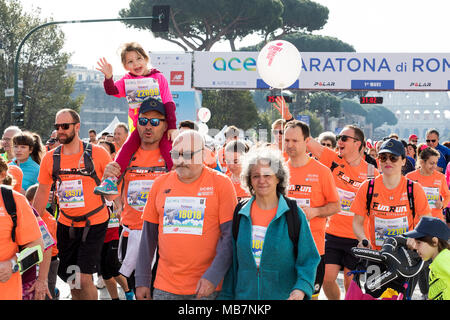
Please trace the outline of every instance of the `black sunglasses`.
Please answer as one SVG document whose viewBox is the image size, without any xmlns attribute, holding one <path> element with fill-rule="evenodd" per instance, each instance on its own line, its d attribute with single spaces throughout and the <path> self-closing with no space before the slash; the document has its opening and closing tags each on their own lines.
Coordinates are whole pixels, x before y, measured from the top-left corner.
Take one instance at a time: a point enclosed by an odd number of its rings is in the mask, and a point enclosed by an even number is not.
<svg viewBox="0 0 450 320">
<path fill-rule="evenodd" d="M 346 135 L 337 135 L 336 138 L 337 141 L 342 140 L 344 142 L 345 142 L 350 138 L 355 140 L 356 141 L 360 141 L 359 139 Z"/>
<path fill-rule="evenodd" d="M 59 130 L 59 128 L 63 128 L 61 129 L 65 130 L 69 129 L 70 125 L 74 125 L 77 123 L 75 122 L 73 123 L 68 123 L 54 124 L 54 128 L 57 130 Z"/>
<path fill-rule="evenodd" d="M 185 160 L 187 161 L 192 159 L 194 155 L 195 154 L 203 150 L 204 149 L 200 149 L 196 151 L 185 151 L 180 153 L 180 152 L 176 150 L 172 150 L 171 149 L 170 154 L 173 160 L 177 160 L 181 157 L 180 156 Z"/>
<path fill-rule="evenodd" d="M 283 130 L 272 130 L 272 133 L 275 135 L 283 135 Z"/>
<path fill-rule="evenodd" d="M 389 157 L 389 159 L 391 162 L 392 163 L 396 163 L 399 159 L 401 157 L 392 154 L 386 155 L 388 154 L 380 154 L 378 157 L 381 163 L 382 162 L 386 162 Z"/>
<path fill-rule="evenodd" d="M 332 147 L 332 146 L 331 142 L 330 144 L 325 143 L 321 143 L 322 146 L 328 147 Z"/>
<path fill-rule="evenodd" d="M 429 143 L 431 142 L 434 143 L 436 142 L 436 139 L 431 139 L 433 140 L 427 139 L 426 142 Z"/>
<path fill-rule="evenodd" d="M 144 126 L 146 126 L 150 121 L 151 126 L 156 127 L 162 122 L 160 121 L 165 121 L 165 119 L 153 118 L 149 118 L 142 117 L 138 118 L 139 125 Z"/>
</svg>

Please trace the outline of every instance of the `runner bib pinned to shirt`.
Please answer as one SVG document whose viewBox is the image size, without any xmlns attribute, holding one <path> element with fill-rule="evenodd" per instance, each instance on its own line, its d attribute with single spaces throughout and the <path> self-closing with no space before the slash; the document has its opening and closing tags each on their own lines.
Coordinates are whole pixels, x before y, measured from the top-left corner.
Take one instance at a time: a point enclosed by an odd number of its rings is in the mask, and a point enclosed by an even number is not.
<svg viewBox="0 0 450 320">
<path fill-rule="evenodd" d="M 166 197 L 164 208 L 163 229 L 163 233 L 167 234 L 171 233 L 178 234 L 202 235 L 203 231 L 204 217 L 206 201 L 206 198 L 194 197 Z"/>
<path fill-rule="evenodd" d="M 58 192 L 59 202 L 61 208 L 74 208 L 85 207 L 84 195 L 82 182 L 81 178 L 77 180 L 73 180 L 63 181 L 59 184 L 58 188 Z"/>
</svg>

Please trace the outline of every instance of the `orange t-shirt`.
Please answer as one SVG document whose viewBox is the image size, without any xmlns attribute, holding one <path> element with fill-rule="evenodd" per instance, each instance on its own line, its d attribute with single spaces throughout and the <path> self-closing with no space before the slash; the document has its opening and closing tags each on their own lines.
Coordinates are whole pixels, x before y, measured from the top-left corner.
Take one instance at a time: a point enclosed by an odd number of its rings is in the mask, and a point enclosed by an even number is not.
<svg viewBox="0 0 450 320">
<path fill-rule="evenodd" d="M 231 179 L 231 175 L 232 175 L 230 171 L 227 171 L 226 174 L 229 177 L 233 184 L 236 194 L 238 201 L 245 198 L 250 198 L 251 196 L 246 190 L 242 188 L 240 181 L 238 181 L 236 182 Z"/>
<path fill-rule="evenodd" d="M 22 185 L 23 175 L 22 169 L 18 166 L 10 164 L 8 166 L 8 172 L 13 178 L 14 179 L 13 184 L 13 190 L 17 191 L 17 192 L 21 193 L 22 189 Z"/>
<path fill-rule="evenodd" d="M 41 217 L 42 219 L 45 223 L 48 229 L 48 230 L 55 241 L 56 243 L 57 241 L 56 233 L 57 227 L 56 219 L 46 210 L 45 209 L 44 215 Z M 58 253 L 57 245 L 55 244 L 56 245 L 52 246 L 52 257 L 56 256 Z"/>
<path fill-rule="evenodd" d="M 84 215 L 102 205 L 102 201 L 100 196 L 93 193 L 96 186 L 95 180 L 88 176 L 64 174 L 60 176 L 62 183 L 58 185 L 57 195 L 60 208 L 68 215 L 76 217 Z M 92 157 L 97 175 L 101 180 L 106 165 L 112 160 L 109 154 L 103 147 L 96 145 L 92 145 Z M 80 152 L 72 155 L 64 155 L 64 145 L 62 149 L 60 163 L 60 168 L 69 172 L 73 169 L 84 168 L 82 143 L 80 140 Z M 41 167 L 38 178 L 39 183 L 49 185 L 53 183 L 52 177 L 53 161 L 53 156 L 55 148 L 45 154 L 41 162 Z M 109 219 L 108 209 L 105 205 L 99 212 L 89 217 L 91 225 L 103 223 Z M 61 213 L 57 221 L 69 227 L 73 222 Z M 86 222 L 74 222 L 74 227 L 84 227 Z"/>
<path fill-rule="evenodd" d="M 370 208 L 369 225 L 369 231 L 368 238 L 371 242 L 373 248 L 380 250 L 383 242 L 386 237 L 399 235 L 411 230 L 413 230 L 423 215 L 430 215 L 431 211 L 424 191 L 420 184 L 415 183 L 413 189 L 414 202 L 416 214 L 414 220 L 410 208 L 407 193 L 407 180 L 403 175 L 398 186 L 392 190 L 387 189 L 383 183 L 383 176 L 381 175 L 375 178 L 374 185 L 373 196 Z M 367 197 L 368 181 L 365 181 L 358 191 L 350 209 L 355 214 L 365 217 L 368 217 L 366 206 Z"/>
<path fill-rule="evenodd" d="M 257 267 L 259 268 L 266 231 L 268 226 L 273 219 L 276 215 L 277 210 L 278 206 L 272 209 L 266 210 L 262 209 L 257 205 L 256 201 L 253 201 L 250 213 L 252 224 L 252 251 Z"/>
<path fill-rule="evenodd" d="M 160 255 L 155 283 L 156 288 L 175 294 L 189 295 L 195 294 L 198 281 L 210 266 L 216 254 L 216 247 L 221 234 L 220 225 L 232 220 L 234 209 L 237 203 L 236 195 L 232 184 L 229 178 L 215 170 L 204 167 L 200 177 L 192 183 L 186 184 L 179 180 L 176 171 L 172 171 L 159 177 L 154 181 L 143 215 L 143 220 L 159 225 L 158 251 Z M 217 289 L 220 290 L 220 284 Z"/>
<path fill-rule="evenodd" d="M 288 190 L 288 196 L 295 199 L 299 207 L 304 206 L 313 208 L 317 207 L 321 207 L 331 202 L 339 202 L 339 197 L 333 177 L 330 170 L 317 160 L 310 158 L 307 164 L 301 167 L 293 167 L 288 160 L 288 165 L 290 172 L 290 184 Z M 325 245 L 325 233 L 327 217 L 316 217 L 309 221 L 311 231 L 316 245 L 320 255 L 324 255 Z"/>
<path fill-rule="evenodd" d="M 432 216 L 439 218 L 445 222 L 445 217 L 443 213 L 442 209 L 437 209 L 435 205 L 436 200 L 442 197 L 443 207 L 445 208 L 448 204 L 450 200 L 450 192 L 448 187 L 446 181 L 445 175 L 435 170 L 431 176 L 425 176 L 420 173 L 420 169 L 414 171 L 407 174 L 405 177 L 421 184 L 427 196 L 428 202 L 431 209 Z"/>
<path fill-rule="evenodd" d="M 352 202 L 355 197 L 358 190 L 363 182 L 367 180 L 369 167 L 367 162 L 362 159 L 359 165 L 355 167 L 350 166 L 343 158 L 339 157 L 337 153 L 332 150 L 324 147 L 319 161 L 330 169 L 333 162 L 337 164 L 332 173 L 340 199 L 341 207 L 341 212 L 330 217 L 326 232 L 327 233 L 336 236 L 345 238 L 356 239 L 354 234 L 352 224 L 353 218 L 353 214 L 350 210 Z M 374 176 L 378 176 L 379 174 L 378 170 L 373 167 Z"/>
<path fill-rule="evenodd" d="M 144 150 L 140 148 L 135 154 L 128 168 L 134 167 L 138 167 L 134 169 L 128 169 L 125 173 L 123 190 L 121 194 L 123 205 L 123 210 L 121 216 L 121 224 L 122 224 L 133 230 L 141 230 L 143 225 L 142 214 L 145 205 L 154 180 L 159 176 L 165 173 L 165 171 L 151 171 L 147 169 L 138 169 L 145 167 L 156 167 L 165 168 L 165 162 L 162 157 L 159 149 L 153 150 Z M 118 189 L 121 190 L 121 184 Z"/>
<path fill-rule="evenodd" d="M 41 236 L 41 232 L 36 218 L 31 207 L 26 199 L 23 195 L 13 191 L 13 195 L 16 205 L 17 218 L 16 235 L 16 242 L 12 242 L 11 233 L 13 225 L 12 219 L 6 210 L 1 193 L 0 196 L 0 261 L 5 261 L 11 259 L 15 254 L 19 252 L 19 245 L 24 245 L 33 241 L 38 240 Z M 20 273 L 16 271 L 7 282 L 0 282 L 0 300 L 22 300 L 22 283 Z"/>
</svg>

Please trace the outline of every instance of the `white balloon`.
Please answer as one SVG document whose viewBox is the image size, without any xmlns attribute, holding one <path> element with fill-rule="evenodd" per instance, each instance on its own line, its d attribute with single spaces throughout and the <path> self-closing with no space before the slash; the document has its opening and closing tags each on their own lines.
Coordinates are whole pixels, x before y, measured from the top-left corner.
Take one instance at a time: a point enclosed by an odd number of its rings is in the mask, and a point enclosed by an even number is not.
<svg viewBox="0 0 450 320">
<path fill-rule="evenodd" d="M 283 40 L 277 40 L 267 43 L 261 50 L 257 59 L 257 69 L 262 79 L 271 87 L 281 89 L 291 86 L 299 77 L 301 70 L 301 57 L 300 53 L 294 45 L 287 41 Z"/>
<path fill-rule="evenodd" d="M 209 121 L 211 117 L 211 113 L 209 109 L 204 107 L 201 107 L 198 111 L 197 116 L 198 114 L 198 118 L 201 122 L 205 123 Z"/>
</svg>

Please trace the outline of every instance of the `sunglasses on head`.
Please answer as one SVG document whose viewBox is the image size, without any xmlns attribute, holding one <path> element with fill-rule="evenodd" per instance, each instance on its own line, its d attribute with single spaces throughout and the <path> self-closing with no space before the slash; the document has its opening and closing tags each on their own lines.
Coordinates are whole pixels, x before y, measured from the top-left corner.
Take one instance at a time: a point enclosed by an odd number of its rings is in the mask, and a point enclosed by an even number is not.
<svg viewBox="0 0 450 320">
<path fill-rule="evenodd" d="M 170 153 L 171 157 L 173 160 L 177 160 L 181 157 L 185 160 L 187 161 L 192 159 L 194 155 L 195 154 L 203 150 L 204 149 L 200 149 L 196 151 L 186 151 L 180 152 L 176 150 L 171 150 Z"/>
<path fill-rule="evenodd" d="M 390 162 L 393 163 L 397 162 L 398 161 L 400 157 L 392 154 L 383 154 L 385 153 L 381 154 L 378 157 L 381 163 L 382 162 L 386 162 L 389 157 Z"/>
<path fill-rule="evenodd" d="M 160 121 L 165 121 L 165 119 L 153 118 L 149 118 L 141 117 L 137 119 L 139 120 L 138 121 L 139 125 L 144 126 L 146 126 L 150 121 L 151 126 L 156 127 L 162 122 Z"/>
<path fill-rule="evenodd" d="M 436 142 L 436 139 L 427 139 L 426 142 L 429 143 L 431 142 L 434 143 Z"/>
<path fill-rule="evenodd" d="M 59 130 L 59 128 L 63 128 L 61 129 L 65 130 L 69 129 L 70 125 L 73 125 L 77 123 L 62 123 L 60 124 L 54 124 L 54 128 L 57 130 Z"/>
<path fill-rule="evenodd" d="M 336 138 L 337 141 L 342 140 L 344 142 L 345 142 L 350 138 L 356 141 L 360 141 L 359 139 L 346 135 L 337 135 Z"/>
</svg>

